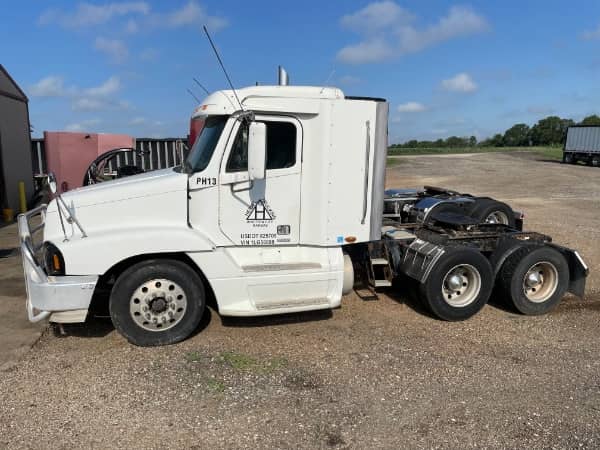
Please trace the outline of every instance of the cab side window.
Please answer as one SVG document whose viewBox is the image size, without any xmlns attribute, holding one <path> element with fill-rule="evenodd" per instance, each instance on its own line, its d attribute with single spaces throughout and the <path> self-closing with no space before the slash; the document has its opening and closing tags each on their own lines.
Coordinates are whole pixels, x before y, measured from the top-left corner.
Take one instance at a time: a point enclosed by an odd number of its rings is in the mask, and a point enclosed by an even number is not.
<svg viewBox="0 0 600 450">
<path fill-rule="evenodd" d="M 296 150 L 297 132 L 296 127 L 293 123 L 287 122 L 266 122 L 267 130 L 267 153 L 266 170 L 289 168 L 294 166 L 296 162 Z M 232 148 L 226 167 L 226 172 L 235 172 L 246 171 L 248 168 L 248 129 L 247 125 L 242 125 L 239 129 Z"/>
</svg>

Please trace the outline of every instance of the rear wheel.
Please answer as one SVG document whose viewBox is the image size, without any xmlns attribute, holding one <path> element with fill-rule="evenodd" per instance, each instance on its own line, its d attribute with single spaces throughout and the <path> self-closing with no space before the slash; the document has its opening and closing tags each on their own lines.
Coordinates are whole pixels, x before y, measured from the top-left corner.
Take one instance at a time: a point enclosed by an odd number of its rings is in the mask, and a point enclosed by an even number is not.
<svg viewBox="0 0 600 450">
<path fill-rule="evenodd" d="M 488 301 L 493 285 L 493 274 L 491 266 L 487 259 L 478 251 L 466 248 L 450 248 L 440 258 L 430 273 L 426 281 L 420 285 L 420 294 L 421 298 L 435 315 L 443 320 L 454 321 L 464 320 L 479 312 Z"/>
<path fill-rule="evenodd" d="M 600 167 L 600 156 L 596 155 L 593 155 L 591 159 L 591 165 L 594 167 Z"/>
<path fill-rule="evenodd" d="M 511 207 L 504 203 L 490 199 L 478 199 L 477 202 L 470 215 L 474 218 L 480 221 L 480 223 L 501 224 L 514 228 L 516 223 L 514 212 Z"/>
<path fill-rule="evenodd" d="M 564 153 L 563 158 L 563 162 L 567 164 L 572 164 L 574 163 L 574 159 L 572 154 L 570 153 Z"/>
<path fill-rule="evenodd" d="M 149 260 L 132 266 L 121 274 L 114 285 L 109 302 L 110 315 L 116 329 L 130 342 L 139 346 L 149 346 L 166 345 L 178 342 L 186 338 L 197 328 L 205 308 L 205 291 L 200 277 L 185 263 L 175 260 Z"/>
<path fill-rule="evenodd" d="M 558 304 L 568 288 L 569 280 L 569 270 L 568 265 L 563 255 L 555 249 L 548 247 L 523 247 L 509 257 L 500 270 L 500 280 L 501 286 L 519 312 L 528 315 L 540 315 L 548 312 Z"/>
</svg>

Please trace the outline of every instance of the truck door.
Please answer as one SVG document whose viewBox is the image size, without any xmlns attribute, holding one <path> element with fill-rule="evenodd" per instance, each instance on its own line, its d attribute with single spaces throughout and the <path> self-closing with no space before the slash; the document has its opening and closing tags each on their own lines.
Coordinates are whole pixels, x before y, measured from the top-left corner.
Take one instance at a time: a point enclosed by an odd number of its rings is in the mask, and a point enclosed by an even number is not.
<svg viewBox="0 0 600 450">
<path fill-rule="evenodd" d="M 302 130 L 298 120 L 287 117 L 257 115 L 255 120 L 265 123 L 267 128 L 266 179 L 251 181 L 248 175 L 248 125 L 244 123 L 237 123 L 224 155 L 220 170 L 219 189 L 219 225 L 222 232 L 235 246 L 274 246 L 299 244 Z"/>
</svg>

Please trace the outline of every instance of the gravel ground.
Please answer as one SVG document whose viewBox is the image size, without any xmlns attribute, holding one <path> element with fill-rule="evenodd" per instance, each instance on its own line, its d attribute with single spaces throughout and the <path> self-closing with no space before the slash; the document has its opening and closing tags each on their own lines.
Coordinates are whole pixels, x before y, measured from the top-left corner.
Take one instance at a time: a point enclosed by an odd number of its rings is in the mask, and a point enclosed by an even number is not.
<svg viewBox="0 0 600 450">
<path fill-rule="evenodd" d="M 513 313 L 499 297 L 472 320 L 450 324 L 433 319 L 401 289 L 382 293 L 378 301 L 364 302 L 353 294 L 344 299 L 343 308 L 330 312 L 252 319 L 225 319 L 211 312 L 197 335 L 176 346 L 146 349 L 130 346 L 104 319 L 68 328 L 69 336 L 60 338 L 48 331 L 20 363 L 0 374 L 0 447 L 15 448 L 129 447 L 134 448 L 486 448 L 596 448 L 600 446 L 600 342 L 598 338 L 600 311 L 600 250 L 597 244 L 600 227 L 600 170 L 534 160 L 532 155 L 485 154 L 467 158 L 403 157 L 398 165 L 388 170 L 388 186 L 441 185 L 474 193 L 492 195 L 526 211 L 527 227 L 553 235 L 556 241 L 580 249 L 591 269 L 586 300 L 567 297 L 553 313 L 540 317 L 526 317 Z"/>
</svg>

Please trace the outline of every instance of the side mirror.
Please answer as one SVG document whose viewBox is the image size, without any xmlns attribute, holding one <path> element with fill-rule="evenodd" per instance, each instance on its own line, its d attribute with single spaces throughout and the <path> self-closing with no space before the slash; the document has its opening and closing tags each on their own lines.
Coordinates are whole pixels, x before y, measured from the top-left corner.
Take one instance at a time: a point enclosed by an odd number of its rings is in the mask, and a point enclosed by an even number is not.
<svg viewBox="0 0 600 450">
<path fill-rule="evenodd" d="M 55 174 L 52 172 L 50 172 L 47 177 L 47 184 L 49 189 L 52 194 L 56 194 L 57 190 L 57 183 Z"/>
<path fill-rule="evenodd" d="M 265 178 L 266 152 L 267 137 L 266 134 L 266 127 L 265 123 L 259 122 L 251 122 L 249 126 L 248 145 L 248 170 L 250 180 L 257 180 Z"/>
</svg>

